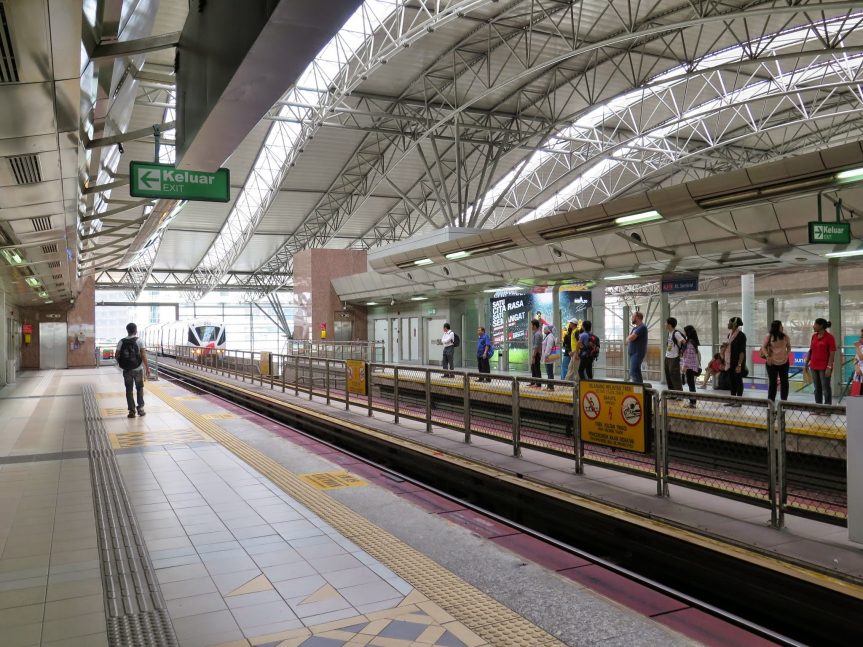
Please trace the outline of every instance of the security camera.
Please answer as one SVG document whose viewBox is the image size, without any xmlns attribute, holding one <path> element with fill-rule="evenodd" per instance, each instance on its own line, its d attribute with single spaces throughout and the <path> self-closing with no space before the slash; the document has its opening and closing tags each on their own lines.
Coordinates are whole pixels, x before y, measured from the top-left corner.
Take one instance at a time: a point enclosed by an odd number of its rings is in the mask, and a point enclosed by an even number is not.
<svg viewBox="0 0 863 647">
<path fill-rule="evenodd" d="M 124 154 L 125 151 L 122 143 L 118 143 L 118 149 L 120 153 L 120 154 Z"/>
<path fill-rule="evenodd" d="M 642 238 L 639 233 L 633 232 L 630 236 L 631 239 L 636 242 L 642 242 Z"/>
<path fill-rule="evenodd" d="M 392 298 L 391 297 L 390 306 L 394 306 L 395 304 L 395 300 L 396 299 Z"/>
</svg>

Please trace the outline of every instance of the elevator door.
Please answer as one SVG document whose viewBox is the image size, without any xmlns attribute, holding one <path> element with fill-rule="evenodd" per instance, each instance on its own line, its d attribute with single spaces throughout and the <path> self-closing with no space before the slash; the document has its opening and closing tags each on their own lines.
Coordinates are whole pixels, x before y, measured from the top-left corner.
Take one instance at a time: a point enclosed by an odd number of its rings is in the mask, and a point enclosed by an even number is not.
<svg viewBox="0 0 863 647">
<path fill-rule="evenodd" d="M 66 350 L 67 338 L 67 323 L 40 322 L 39 327 L 40 369 L 63 369 L 67 368 L 67 354 Z"/>
</svg>

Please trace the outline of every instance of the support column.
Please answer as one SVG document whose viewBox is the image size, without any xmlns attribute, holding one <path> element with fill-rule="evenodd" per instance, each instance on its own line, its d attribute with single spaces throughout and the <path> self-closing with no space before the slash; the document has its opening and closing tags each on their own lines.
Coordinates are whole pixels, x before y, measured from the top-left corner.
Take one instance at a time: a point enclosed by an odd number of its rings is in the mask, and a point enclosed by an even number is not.
<svg viewBox="0 0 863 647">
<path fill-rule="evenodd" d="M 624 305 L 622 310 L 623 324 L 623 333 L 622 337 L 623 341 L 622 346 L 622 377 L 625 381 L 631 379 L 631 376 L 629 372 L 629 359 L 628 344 L 625 339 L 629 336 L 631 317 L 631 311 L 629 305 Z M 606 373 L 606 377 L 608 377 L 608 373 Z"/>
<path fill-rule="evenodd" d="M 754 335 L 758 328 L 754 319 L 755 314 L 754 305 L 755 286 L 754 283 L 755 278 L 753 274 L 745 274 L 741 276 L 741 312 L 739 316 L 743 319 L 743 330 L 747 335 L 751 344 Z"/>
<path fill-rule="evenodd" d="M 840 393 L 843 375 L 843 354 L 842 350 L 843 340 L 841 306 L 841 297 L 839 281 L 839 260 L 831 257 L 828 261 L 828 318 L 831 323 L 831 331 L 836 339 L 837 347 L 837 353 L 834 359 L 834 368 L 831 378 L 831 385 L 834 396 L 832 401 L 836 402 Z"/>
<path fill-rule="evenodd" d="M 775 298 L 770 298 L 766 300 L 766 308 L 767 324 L 766 328 L 769 329 L 770 324 L 775 320 Z"/>
<path fill-rule="evenodd" d="M 671 316 L 669 298 L 668 293 L 662 292 L 660 296 L 660 306 L 661 310 L 659 326 L 660 352 L 660 363 L 662 367 L 661 371 L 661 384 L 666 385 L 665 371 L 664 369 L 665 361 L 665 350 L 667 334 L 665 326 L 667 319 Z"/>
<path fill-rule="evenodd" d="M 552 321 L 552 323 L 556 330 L 558 339 L 556 341 L 559 345 L 559 339 L 562 328 L 560 309 L 560 286 L 556 285 L 553 289 Z"/>
<path fill-rule="evenodd" d="M 95 340 L 95 280 L 92 276 L 83 280 L 82 287 L 66 316 L 67 326 L 67 334 L 66 347 L 68 368 L 83 367 L 97 367 Z M 139 324 L 139 330 L 143 329 L 143 325 Z"/>
<path fill-rule="evenodd" d="M 713 354 L 719 352 L 721 331 L 719 317 L 719 302 L 714 300 L 711 304 L 711 340 L 712 348 L 711 359 Z"/>
</svg>

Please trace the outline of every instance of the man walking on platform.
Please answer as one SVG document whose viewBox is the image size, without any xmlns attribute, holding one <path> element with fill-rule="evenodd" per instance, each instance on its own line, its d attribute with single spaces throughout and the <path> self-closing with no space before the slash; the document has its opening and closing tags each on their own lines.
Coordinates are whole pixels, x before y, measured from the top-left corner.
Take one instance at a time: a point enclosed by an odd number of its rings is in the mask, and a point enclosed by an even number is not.
<svg viewBox="0 0 863 647">
<path fill-rule="evenodd" d="M 540 322 L 537 320 L 531 320 L 531 344 L 530 351 L 531 365 L 530 363 L 532 377 L 541 378 L 541 373 L 540 362 L 542 354 L 543 339 L 543 335 L 540 329 Z M 537 382 L 533 382 L 528 386 L 532 388 L 541 388 L 541 384 Z"/>
<path fill-rule="evenodd" d="M 144 409 L 144 373 L 146 369 L 146 377 L 150 379 L 150 370 L 147 361 L 146 351 L 143 343 L 137 335 L 137 327 L 135 323 L 130 323 L 126 325 L 127 337 L 120 340 L 115 352 L 116 361 L 123 374 L 128 411 L 128 418 L 142 417 L 146 415 Z M 133 384 L 136 390 L 137 400 L 137 407 L 132 393 Z"/>
<path fill-rule="evenodd" d="M 643 379 L 641 369 L 647 351 L 648 333 L 647 327 L 644 323 L 644 316 L 641 312 L 637 311 L 633 314 L 631 322 L 632 324 L 631 334 L 626 338 L 628 345 L 629 363 L 630 361 L 629 371 L 631 381 L 637 383 L 643 383 Z"/>
</svg>

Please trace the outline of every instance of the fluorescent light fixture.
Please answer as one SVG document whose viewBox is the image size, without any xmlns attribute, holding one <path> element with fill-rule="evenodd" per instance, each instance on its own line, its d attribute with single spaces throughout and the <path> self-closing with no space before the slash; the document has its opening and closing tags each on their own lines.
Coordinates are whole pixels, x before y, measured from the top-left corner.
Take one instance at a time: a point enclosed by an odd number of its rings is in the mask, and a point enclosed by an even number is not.
<svg viewBox="0 0 863 647">
<path fill-rule="evenodd" d="M 425 259 L 416 260 L 413 264 L 417 266 L 423 266 L 433 264 L 434 262 L 432 259 L 428 258 L 423 258 Z"/>
<path fill-rule="evenodd" d="M 513 291 L 521 289 L 515 286 L 514 286 L 505 286 L 497 288 L 491 288 L 483 290 L 484 293 L 493 293 L 507 291 Z"/>
<path fill-rule="evenodd" d="M 35 288 L 40 286 L 41 282 L 39 278 L 34 276 L 25 277 L 25 282 L 31 287 Z"/>
<path fill-rule="evenodd" d="M 445 255 L 445 258 L 449 260 L 457 260 L 465 258 L 470 256 L 472 252 L 464 250 L 453 252 Z"/>
<path fill-rule="evenodd" d="M 380 305 L 376 302 L 372 301 L 364 303 L 367 306 L 373 306 Z"/>
<path fill-rule="evenodd" d="M 863 179 L 863 168 L 856 168 L 836 173 L 836 180 L 843 181 Z"/>
<path fill-rule="evenodd" d="M 47 298 L 48 296 L 48 294 L 45 290 L 38 292 L 38 296 L 42 298 Z"/>
<path fill-rule="evenodd" d="M 623 275 L 618 275 L 605 277 L 605 280 L 612 281 L 624 280 L 635 279 L 639 278 L 639 275 L 635 274 L 621 274 Z"/>
<path fill-rule="evenodd" d="M 663 219 L 662 215 L 655 210 L 648 211 L 626 216 L 619 217 L 614 219 L 615 224 L 620 227 L 644 223 Z"/>
<path fill-rule="evenodd" d="M 420 296 L 410 297 L 411 302 L 412 301 L 423 301 L 428 300 L 428 297 Z"/>
<path fill-rule="evenodd" d="M 857 249 L 853 250 L 848 250 L 837 252 L 826 253 L 824 256 L 827 258 L 838 258 L 859 256 L 863 255 L 863 249 Z"/>
<path fill-rule="evenodd" d="M 45 300 L 44 303 L 46 304 L 50 304 L 54 302 L 55 301 L 48 299 L 50 300 Z"/>
<path fill-rule="evenodd" d="M 6 260 L 10 265 L 19 265 L 23 263 L 23 259 L 17 249 L 4 249 L 0 251 Z"/>
</svg>

